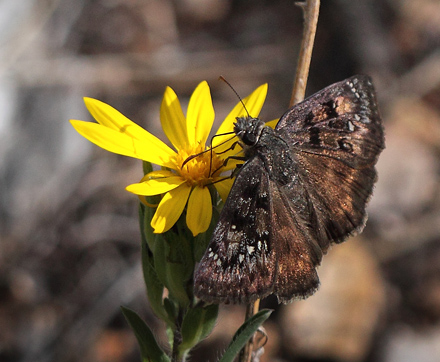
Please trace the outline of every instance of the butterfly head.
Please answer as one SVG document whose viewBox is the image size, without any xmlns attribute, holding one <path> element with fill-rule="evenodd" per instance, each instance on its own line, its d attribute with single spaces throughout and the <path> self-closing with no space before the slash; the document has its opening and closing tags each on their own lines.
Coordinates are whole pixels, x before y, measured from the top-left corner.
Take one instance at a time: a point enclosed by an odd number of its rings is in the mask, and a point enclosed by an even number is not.
<svg viewBox="0 0 440 362">
<path fill-rule="evenodd" d="M 264 127 L 265 127 L 265 123 L 259 119 L 248 116 L 249 117 L 237 117 L 234 126 L 234 131 L 237 136 L 242 142 L 245 146 L 254 146 L 258 142 Z"/>
</svg>

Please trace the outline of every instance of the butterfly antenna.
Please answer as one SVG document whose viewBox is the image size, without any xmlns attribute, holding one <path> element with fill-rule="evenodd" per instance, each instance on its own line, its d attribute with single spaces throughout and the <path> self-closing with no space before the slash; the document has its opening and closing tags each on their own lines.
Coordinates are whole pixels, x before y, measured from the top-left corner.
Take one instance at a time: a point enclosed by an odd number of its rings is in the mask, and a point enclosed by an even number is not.
<svg viewBox="0 0 440 362">
<path fill-rule="evenodd" d="M 223 76 L 219 76 L 219 80 L 221 80 L 227 84 L 232 90 L 235 94 L 243 106 L 243 107 L 246 112 L 249 118 L 250 117 L 251 117 L 242 99 L 235 89 L 232 86 Z"/>
</svg>

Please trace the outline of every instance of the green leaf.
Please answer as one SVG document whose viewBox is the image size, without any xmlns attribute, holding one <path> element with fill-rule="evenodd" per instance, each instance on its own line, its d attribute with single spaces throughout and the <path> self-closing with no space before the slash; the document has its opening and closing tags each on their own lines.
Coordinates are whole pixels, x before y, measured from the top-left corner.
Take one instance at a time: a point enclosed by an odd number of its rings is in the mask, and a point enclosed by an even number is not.
<svg viewBox="0 0 440 362">
<path fill-rule="evenodd" d="M 187 236 L 187 229 L 186 224 L 181 225 L 185 222 L 184 214 L 172 229 L 162 234 L 157 234 L 156 239 L 155 246 L 153 251 L 155 268 L 159 278 L 168 290 L 172 298 L 176 300 L 182 308 L 186 308 L 189 304 L 192 296 L 190 298 L 192 283 L 191 281 L 194 270 L 194 260 L 192 256 L 192 250 L 190 242 Z"/>
<path fill-rule="evenodd" d="M 143 237 L 146 241 L 150 249 L 153 250 L 157 239 L 160 234 L 155 234 L 153 229 L 151 225 L 151 221 L 156 211 L 156 207 L 148 206 L 141 203 L 140 214 L 139 216 L 140 218 L 141 233 Z M 155 205 L 159 204 L 160 200 L 159 194 L 154 196 L 146 196 L 145 199 L 150 205 Z"/>
<path fill-rule="evenodd" d="M 167 326 L 166 329 L 166 334 L 168 339 L 168 343 L 170 347 L 170 351 L 171 350 L 173 349 L 174 341 L 174 328 L 169 326 Z"/>
<path fill-rule="evenodd" d="M 265 309 L 260 311 L 256 314 L 243 323 L 243 325 L 238 329 L 233 338 L 222 357 L 218 362 L 232 362 L 236 356 L 245 345 L 246 343 L 270 315 L 273 311 Z"/>
<path fill-rule="evenodd" d="M 146 290 L 148 299 L 151 307 L 154 313 L 161 319 L 170 325 L 174 325 L 173 321 L 169 318 L 167 313 L 163 304 L 163 294 L 164 286 L 158 277 L 157 273 L 154 267 L 154 261 L 153 256 L 146 243 L 143 239 L 142 241 L 142 264 L 144 280 L 146 285 Z"/>
<path fill-rule="evenodd" d="M 190 301 L 185 287 L 187 283 L 183 277 L 183 266 L 181 261 L 172 260 L 170 257 L 171 252 L 169 242 L 162 236 L 165 234 L 160 234 L 155 245 L 155 249 L 153 250 L 155 270 L 156 270 L 158 277 L 168 290 L 171 297 L 177 300 L 182 307 L 188 306 Z"/>
<path fill-rule="evenodd" d="M 218 311 L 218 305 L 213 304 L 205 307 L 196 307 L 188 310 L 183 320 L 181 330 L 182 338 L 182 342 L 179 347 L 180 355 L 184 355 L 189 350 L 203 339 L 207 337 L 214 327 L 217 319 Z"/>
<path fill-rule="evenodd" d="M 164 301 L 164 307 L 170 319 L 174 321 L 175 320 L 177 319 L 179 313 L 177 304 L 172 300 L 169 298 L 165 298 Z M 176 327 L 174 325 L 174 323 L 172 327 Z"/>
<path fill-rule="evenodd" d="M 141 232 L 142 236 L 147 242 L 148 246 L 150 250 L 154 250 L 154 244 L 156 240 L 158 234 L 155 234 L 151 225 L 151 221 L 156 211 L 156 207 L 152 206 L 147 206 L 141 203 L 140 214 L 139 216 L 140 220 Z M 156 195 L 152 196 L 145 196 L 145 200 L 148 204 L 153 205 L 158 205 L 161 199 L 161 195 Z M 143 171 L 145 175 L 153 170 L 151 163 L 144 161 L 143 164 Z"/>
<path fill-rule="evenodd" d="M 168 315 L 170 320 L 175 321 L 177 320 L 179 311 L 178 312 L 178 307 L 176 303 L 172 300 L 169 298 L 165 298 L 164 301 L 164 307 Z M 169 344 L 171 349 L 173 348 L 174 338 L 174 332 L 176 328 L 175 322 L 171 325 L 167 326 L 167 335 Z"/>
<path fill-rule="evenodd" d="M 156 341 L 152 332 L 143 320 L 133 311 L 125 307 L 121 307 L 123 313 L 127 321 L 133 330 L 138 341 L 140 347 L 142 360 L 144 362 L 170 362 L 170 359 L 160 347 Z"/>
<path fill-rule="evenodd" d="M 216 324 L 218 315 L 219 305 L 217 304 L 213 304 L 208 306 L 207 306 L 203 309 L 205 309 L 205 313 L 203 321 L 202 330 L 201 335 L 200 333 L 199 341 L 203 340 L 205 338 L 211 333 Z"/>
<path fill-rule="evenodd" d="M 157 234 L 157 239 L 153 249 L 152 250 L 154 260 L 154 264 L 157 275 L 163 285 L 164 284 L 167 288 L 167 273 L 166 269 L 167 255 L 168 247 L 165 239 L 164 239 L 162 234 Z"/>
<path fill-rule="evenodd" d="M 166 238 L 169 248 L 167 256 L 167 286 L 171 295 L 178 300 L 180 305 L 185 308 L 190 304 L 190 298 L 188 294 L 190 289 L 189 283 L 194 271 L 194 262 L 192 258 L 191 248 L 188 240 L 184 237 L 184 233 L 177 234 L 173 232 L 168 232 L 163 236 Z"/>
</svg>

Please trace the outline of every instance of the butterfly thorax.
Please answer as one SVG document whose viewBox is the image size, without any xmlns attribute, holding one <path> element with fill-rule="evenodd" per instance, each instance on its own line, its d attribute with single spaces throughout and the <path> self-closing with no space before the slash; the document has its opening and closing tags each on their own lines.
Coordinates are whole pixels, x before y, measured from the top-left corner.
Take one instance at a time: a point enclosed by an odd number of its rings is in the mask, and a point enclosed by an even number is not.
<svg viewBox="0 0 440 362">
<path fill-rule="evenodd" d="M 258 154 L 266 154 L 273 147 L 277 148 L 276 145 L 277 141 L 284 142 L 276 136 L 272 128 L 268 127 L 263 121 L 257 118 L 249 117 L 237 117 L 237 121 L 234 125 L 234 131 L 239 139 L 247 160 L 248 159 Z M 269 150 L 264 151 L 265 148 Z M 284 147 L 288 145 L 284 145 Z"/>
<path fill-rule="evenodd" d="M 261 164 L 266 170 L 270 176 L 270 178 L 275 180 L 280 186 L 282 186 L 292 181 L 290 176 L 291 172 L 286 173 L 286 170 L 296 170 L 296 163 L 292 156 L 287 144 L 271 127 L 267 126 L 264 122 L 257 118 L 245 117 L 237 119 L 234 129 L 242 147 L 247 160 L 257 157 L 261 160 Z"/>
</svg>

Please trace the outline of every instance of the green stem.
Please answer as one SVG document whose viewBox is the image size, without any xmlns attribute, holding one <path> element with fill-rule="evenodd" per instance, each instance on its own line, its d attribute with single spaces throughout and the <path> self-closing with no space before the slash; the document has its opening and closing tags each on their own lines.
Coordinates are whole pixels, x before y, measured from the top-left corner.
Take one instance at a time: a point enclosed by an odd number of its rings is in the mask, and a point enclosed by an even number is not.
<svg viewBox="0 0 440 362">
<path fill-rule="evenodd" d="M 179 347 L 182 342 L 182 338 L 181 329 L 183 318 L 183 312 L 181 308 L 179 308 L 178 316 L 177 317 L 175 321 L 175 327 L 173 339 L 172 360 L 172 362 L 184 362 L 186 358 L 184 356 L 180 356 L 179 349 Z"/>
</svg>

